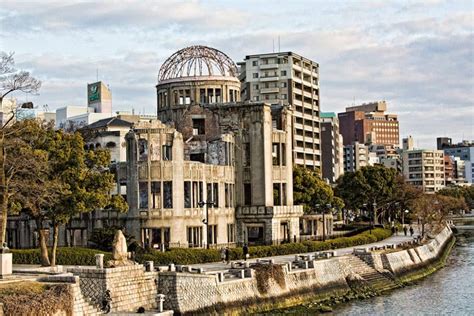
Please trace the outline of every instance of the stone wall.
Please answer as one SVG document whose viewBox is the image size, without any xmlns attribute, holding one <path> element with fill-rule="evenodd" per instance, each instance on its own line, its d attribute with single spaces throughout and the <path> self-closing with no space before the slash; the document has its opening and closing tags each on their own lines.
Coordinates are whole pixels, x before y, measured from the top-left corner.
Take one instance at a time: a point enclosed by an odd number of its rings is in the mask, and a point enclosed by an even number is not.
<svg viewBox="0 0 474 316">
<path fill-rule="evenodd" d="M 357 254 L 360 258 L 379 271 L 388 270 L 396 275 L 430 263 L 438 258 L 443 248 L 452 236 L 452 232 L 450 228 L 446 227 L 433 239 L 426 244 L 409 249 L 385 253 L 369 252 Z"/>
<path fill-rule="evenodd" d="M 157 285 L 155 281 L 157 276 L 157 272 L 145 272 L 143 265 L 136 265 L 120 267 L 99 269 L 93 268 L 72 268 L 67 270 L 79 277 L 80 288 L 83 296 L 94 306 L 100 306 L 106 291 L 109 290 L 111 298 L 111 312 L 122 311 L 135 311 L 140 307 L 144 307 L 145 309 L 156 308 Z"/>
<path fill-rule="evenodd" d="M 316 291 L 327 294 L 334 290 L 349 291 L 346 278 L 349 272 L 345 267 L 347 258 L 341 257 L 318 261 L 312 261 L 311 266 L 306 269 L 292 270 L 284 265 L 285 286 L 280 286 L 271 278 L 268 290 L 264 293 L 259 292 L 254 269 L 249 273 L 242 272 L 242 278 L 226 279 L 222 280 L 217 274 L 213 275 L 172 272 L 161 272 L 158 276 L 160 293 L 166 294 L 165 309 L 170 309 L 180 313 L 186 313 L 198 311 L 205 311 L 214 308 L 218 309 L 223 306 L 232 306 L 250 304 L 269 299 L 276 299 L 283 296 L 287 296 Z"/>
</svg>

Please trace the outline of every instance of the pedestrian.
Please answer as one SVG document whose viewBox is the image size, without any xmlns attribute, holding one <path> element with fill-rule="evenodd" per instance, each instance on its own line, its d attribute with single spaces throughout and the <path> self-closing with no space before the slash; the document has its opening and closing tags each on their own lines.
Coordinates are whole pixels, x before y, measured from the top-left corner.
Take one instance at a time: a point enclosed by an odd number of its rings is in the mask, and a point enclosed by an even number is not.
<svg viewBox="0 0 474 316">
<path fill-rule="evenodd" d="M 404 235 L 407 236 L 407 230 L 408 230 L 406 226 L 403 227 Z"/>
<path fill-rule="evenodd" d="M 413 236 L 414 232 L 414 230 L 412 226 L 411 225 L 409 231 L 410 229 L 410 235 Z"/>
<path fill-rule="evenodd" d="M 225 262 L 226 258 L 226 252 L 225 248 L 221 248 L 220 255 L 222 262 Z"/>
<path fill-rule="evenodd" d="M 395 233 L 395 226 L 393 226 L 391 227 L 392 235 L 396 234 Z"/>
<path fill-rule="evenodd" d="M 395 233 L 397 237 L 398 235 L 398 226 L 395 226 Z"/>
<path fill-rule="evenodd" d="M 228 247 L 226 247 L 225 250 L 225 259 L 227 265 L 230 261 L 230 252 Z"/>
<path fill-rule="evenodd" d="M 247 244 L 244 244 L 243 247 L 243 252 L 244 260 L 246 261 L 249 257 L 249 250 Z"/>
</svg>

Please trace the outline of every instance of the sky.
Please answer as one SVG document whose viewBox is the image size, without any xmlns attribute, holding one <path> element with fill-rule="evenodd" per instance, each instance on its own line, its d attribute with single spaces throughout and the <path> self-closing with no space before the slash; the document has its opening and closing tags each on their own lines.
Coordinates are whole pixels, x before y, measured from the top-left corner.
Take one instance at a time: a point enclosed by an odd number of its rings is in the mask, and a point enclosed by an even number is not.
<svg viewBox="0 0 474 316">
<path fill-rule="evenodd" d="M 413 136 L 417 147 L 434 148 L 437 136 L 447 136 L 457 141 L 474 139 L 474 1 L 434 0 L 406 1 L 399 0 L 331 1 L 258 1 L 148 1 L 144 0 L 128 1 L 17 1 L 0 0 L 0 51 L 15 52 L 16 68 L 28 70 L 43 83 L 39 95 L 15 94 L 19 101 L 31 101 L 41 109 L 46 103 L 51 110 L 68 105 L 86 105 L 86 85 L 99 79 L 108 84 L 112 90 L 114 111 L 134 109 L 136 113 L 156 113 L 156 86 L 159 67 L 175 51 L 191 45 L 207 45 L 221 50 L 238 63 L 247 55 L 272 52 L 274 48 L 278 51 L 278 37 L 281 51 L 292 51 L 320 63 L 321 112 L 342 112 L 346 106 L 379 100 L 387 100 L 389 113 L 399 114 L 401 137 Z"/>
</svg>

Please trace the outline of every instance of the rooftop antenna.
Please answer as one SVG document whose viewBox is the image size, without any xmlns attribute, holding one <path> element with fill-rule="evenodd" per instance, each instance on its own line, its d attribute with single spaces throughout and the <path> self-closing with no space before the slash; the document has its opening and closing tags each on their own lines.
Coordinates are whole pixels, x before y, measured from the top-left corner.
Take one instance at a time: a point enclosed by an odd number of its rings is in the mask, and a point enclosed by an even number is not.
<svg viewBox="0 0 474 316">
<path fill-rule="evenodd" d="M 273 38 L 272 40 L 272 46 L 273 54 L 275 51 L 275 42 Z"/>
<path fill-rule="evenodd" d="M 281 52 L 280 40 L 280 36 L 278 36 L 278 52 Z"/>
<path fill-rule="evenodd" d="M 100 81 L 99 80 L 98 78 L 99 76 L 99 71 L 97 67 L 96 69 L 96 82 Z"/>
</svg>

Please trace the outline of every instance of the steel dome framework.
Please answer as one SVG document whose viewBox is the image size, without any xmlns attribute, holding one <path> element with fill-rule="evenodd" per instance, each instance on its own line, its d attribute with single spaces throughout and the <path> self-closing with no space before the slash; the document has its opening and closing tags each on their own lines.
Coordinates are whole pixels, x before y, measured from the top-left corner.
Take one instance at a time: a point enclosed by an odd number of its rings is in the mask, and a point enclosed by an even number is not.
<svg viewBox="0 0 474 316">
<path fill-rule="evenodd" d="M 172 55 L 164 62 L 159 71 L 158 80 L 161 81 L 185 77 L 216 76 L 233 77 L 237 77 L 238 73 L 237 67 L 230 57 L 218 50 L 207 46 L 196 45 L 187 47 L 176 52 Z"/>
</svg>

